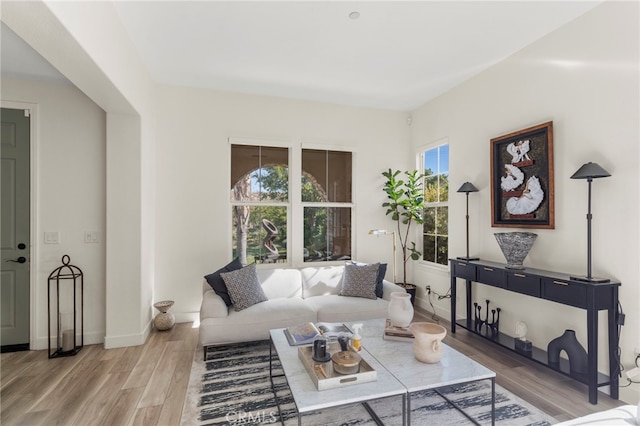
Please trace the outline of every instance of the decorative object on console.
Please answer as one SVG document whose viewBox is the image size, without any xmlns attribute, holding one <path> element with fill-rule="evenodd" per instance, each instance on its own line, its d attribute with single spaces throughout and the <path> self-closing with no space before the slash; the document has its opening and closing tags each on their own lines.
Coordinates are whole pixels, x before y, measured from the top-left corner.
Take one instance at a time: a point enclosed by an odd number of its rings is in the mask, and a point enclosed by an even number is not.
<svg viewBox="0 0 640 426">
<path fill-rule="evenodd" d="M 592 218 L 591 209 L 591 188 L 592 180 L 596 178 L 611 177 L 609 173 L 596 163 L 588 162 L 582 166 L 569 178 L 574 179 L 587 179 L 588 185 L 588 210 L 586 218 L 587 218 L 587 273 L 586 277 L 580 276 L 571 276 L 571 279 L 582 281 L 590 282 L 605 283 L 610 281 L 609 279 L 599 278 L 594 278 L 591 274 L 592 270 L 591 255 L 592 238 L 591 229 L 591 222 Z"/>
<path fill-rule="evenodd" d="M 483 321 L 481 318 L 481 307 L 478 303 L 474 302 L 475 319 L 474 322 L 475 331 L 479 333 L 482 331 L 482 327 L 485 326 L 488 333 L 490 330 L 492 335 L 497 335 L 499 332 L 499 320 L 500 316 L 501 308 L 492 309 L 492 319 L 493 320 L 489 321 L 489 304 L 490 302 L 487 298 L 486 303 L 487 307 L 486 310 L 485 318 Z"/>
<path fill-rule="evenodd" d="M 174 326 L 175 322 L 175 315 L 171 312 L 169 310 L 175 302 L 170 300 L 166 300 L 157 302 L 153 305 L 159 312 L 155 317 L 153 321 L 156 329 L 160 331 L 165 331 L 170 329 Z"/>
<path fill-rule="evenodd" d="M 586 351 L 577 340 L 574 330 L 567 329 L 562 335 L 549 342 L 547 349 L 548 363 L 550 367 L 560 370 L 560 361 L 559 356 L 561 351 L 565 351 L 568 357 L 570 366 L 570 372 L 571 376 L 578 377 L 586 375 L 588 370 L 588 356 Z"/>
<path fill-rule="evenodd" d="M 424 322 L 417 322 L 412 324 L 408 327 L 415 337 L 413 347 L 414 356 L 421 362 L 426 363 L 435 363 L 439 362 L 443 354 L 443 348 L 441 342 L 446 335 L 447 330 L 442 326 L 434 323 Z"/>
<path fill-rule="evenodd" d="M 470 257 L 469 254 L 469 192 L 478 192 L 478 190 L 473 184 L 469 182 L 465 182 L 456 192 L 461 192 L 466 194 L 466 257 L 458 257 L 458 259 L 463 260 L 469 261 L 476 260 L 480 259 L 476 257 Z"/>
<path fill-rule="evenodd" d="M 404 172 L 405 179 L 398 179 L 399 170 L 393 171 L 389 169 L 381 174 L 386 178 L 383 189 L 389 201 L 383 203 L 381 207 L 386 207 L 386 215 L 391 217 L 397 224 L 397 235 L 402 249 L 403 269 L 402 282 L 397 284 L 405 288 L 411 295 L 411 303 L 415 302 L 416 285 L 407 283 L 407 261 L 412 260 L 419 260 L 423 254 L 417 249 L 415 242 L 409 242 L 409 235 L 414 235 L 410 232 L 412 224 L 422 225 L 424 221 L 423 213 L 425 206 L 425 199 L 423 183 L 424 175 L 415 170 Z"/>
<path fill-rule="evenodd" d="M 537 237 L 537 234 L 529 232 L 510 232 L 506 233 L 493 233 L 507 261 L 506 269 L 525 269 L 523 262 L 533 245 Z"/>
<path fill-rule="evenodd" d="M 523 321 L 518 321 L 516 324 L 516 336 L 514 339 L 514 347 L 515 351 L 523 355 L 531 357 L 532 355 L 532 342 L 526 339 L 526 334 L 528 329 L 526 323 Z"/>
<path fill-rule="evenodd" d="M 388 317 L 390 320 L 392 325 L 398 327 L 408 327 L 412 320 L 414 315 L 414 309 L 410 301 L 410 294 L 406 293 L 396 292 L 391 294 L 391 300 L 388 306 Z"/>
<path fill-rule="evenodd" d="M 551 229 L 555 228 L 554 199 L 553 136 L 553 124 L 551 121 L 491 139 L 491 211 L 493 227 L 514 227 Z"/>
</svg>

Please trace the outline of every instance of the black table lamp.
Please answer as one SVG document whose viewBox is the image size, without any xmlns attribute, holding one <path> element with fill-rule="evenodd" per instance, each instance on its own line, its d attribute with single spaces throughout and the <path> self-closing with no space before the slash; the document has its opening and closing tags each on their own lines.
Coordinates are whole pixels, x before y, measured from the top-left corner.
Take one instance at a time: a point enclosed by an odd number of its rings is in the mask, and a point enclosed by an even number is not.
<svg viewBox="0 0 640 426">
<path fill-rule="evenodd" d="M 585 282 L 604 283 L 611 281 L 609 279 L 597 278 L 592 277 L 591 248 L 592 243 L 591 230 L 591 222 L 592 218 L 591 209 L 591 185 L 593 179 L 612 176 L 609 173 L 596 163 L 588 162 L 582 166 L 569 178 L 574 179 L 586 179 L 588 183 L 588 212 L 586 217 L 587 219 L 587 273 L 586 277 L 582 276 L 570 276 L 571 279 Z"/>
<path fill-rule="evenodd" d="M 469 210 L 468 197 L 470 192 L 478 192 L 478 189 L 474 185 L 469 182 L 465 182 L 457 191 L 458 192 L 466 193 L 466 257 L 457 257 L 457 259 L 469 261 L 476 260 L 480 259 L 476 257 L 469 257 Z"/>
</svg>

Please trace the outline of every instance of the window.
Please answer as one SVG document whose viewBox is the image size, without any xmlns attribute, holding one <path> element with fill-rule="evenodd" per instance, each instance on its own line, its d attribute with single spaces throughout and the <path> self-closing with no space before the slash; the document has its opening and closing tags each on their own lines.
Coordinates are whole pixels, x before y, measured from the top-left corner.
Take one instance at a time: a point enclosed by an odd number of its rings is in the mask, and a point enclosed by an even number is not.
<svg viewBox="0 0 640 426">
<path fill-rule="evenodd" d="M 305 262 L 313 261 L 345 260 L 351 258 L 351 223 L 352 201 L 352 153 L 348 152 L 302 149 L 302 183 L 301 198 L 303 206 L 303 220 L 304 224 L 303 239 L 303 257 Z"/>
<path fill-rule="evenodd" d="M 239 257 L 242 263 L 313 262 L 351 259 L 352 243 L 352 152 L 292 148 L 237 144 L 231 143 L 231 180 L 232 237 L 233 257 Z M 290 156 L 301 158 L 300 170 L 289 169 Z M 301 224 L 303 228 L 290 230 L 295 239 L 291 242 L 287 237 L 288 225 L 292 223 Z M 289 185 L 290 181 L 302 183 L 294 195 Z M 303 216 L 292 221 L 290 217 L 293 213 Z M 291 257 L 290 246 L 296 254 Z"/>
<path fill-rule="evenodd" d="M 243 145 L 231 145 L 231 200 L 233 225 L 233 257 L 239 257 L 242 264 L 259 263 L 287 262 L 287 229 L 289 205 L 289 148 Z"/>
<path fill-rule="evenodd" d="M 425 203 L 423 233 L 423 260 L 444 265 L 448 264 L 448 222 L 449 162 L 449 147 L 447 143 L 422 152 L 422 162 L 424 177 Z"/>
</svg>

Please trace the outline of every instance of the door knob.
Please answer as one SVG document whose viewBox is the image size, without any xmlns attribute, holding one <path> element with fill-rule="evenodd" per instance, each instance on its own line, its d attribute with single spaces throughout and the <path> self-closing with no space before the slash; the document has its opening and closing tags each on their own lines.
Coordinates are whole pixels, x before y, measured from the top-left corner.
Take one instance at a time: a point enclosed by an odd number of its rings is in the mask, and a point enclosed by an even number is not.
<svg viewBox="0 0 640 426">
<path fill-rule="evenodd" d="M 28 260 L 24 257 L 22 256 L 14 260 L 8 260 L 5 262 L 11 262 L 20 263 L 22 264 L 26 262 Z"/>
</svg>

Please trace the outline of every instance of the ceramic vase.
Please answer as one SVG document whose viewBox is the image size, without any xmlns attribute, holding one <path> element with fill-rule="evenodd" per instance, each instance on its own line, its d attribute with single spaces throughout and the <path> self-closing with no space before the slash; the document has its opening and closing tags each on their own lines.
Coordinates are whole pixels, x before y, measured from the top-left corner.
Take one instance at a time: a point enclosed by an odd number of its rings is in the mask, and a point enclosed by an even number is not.
<svg viewBox="0 0 640 426">
<path fill-rule="evenodd" d="M 391 300 L 388 306 L 388 317 L 392 325 L 398 327 L 407 327 L 411 323 L 414 314 L 414 310 L 410 300 L 411 296 L 409 293 L 399 292 L 395 292 L 391 294 Z"/>
<path fill-rule="evenodd" d="M 505 233 L 495 233 L 494 235 L 507 261 L 506 269 L 525 269 L 523 262 L 533 245 L 537 237 L 537 234 L 529 232 L 509 232 Z"/>
<path fill-rule="evenodd" d="M 560 352 L 565 351 L 569 360 L 570 375 L 577 376 L 586 374 L 588 370 L 588 356 L 586 351 L 576 338 L 575 331 L 568 329 L 560 336 L 549 342 L 547 349 L 548 361 L 549 365 L 557 369 L 560 367 Z"/>
<path fill-rule="evenodd" d="M 425 322 L 418 322 L 410 325 L 409 329 L 414 336 L 413 350 L 415 358 L 419 361 L 425 363 L 435 363 L 439 362 L 443 354 L 443 348 L 441 342 L 446 335 L 446 328 L 437 324 Z"/>
<path fill-rule="evenodd" d="M 173 313 L 168 311 L 174 303 L 174 301 L 166 301 L 161 301 L 154 304 L 154 307 L 160 311 L 153 320 L 155 328 L 160 331 L 170 330 L 175 324 L 175 317 Z"/>
</svg>

